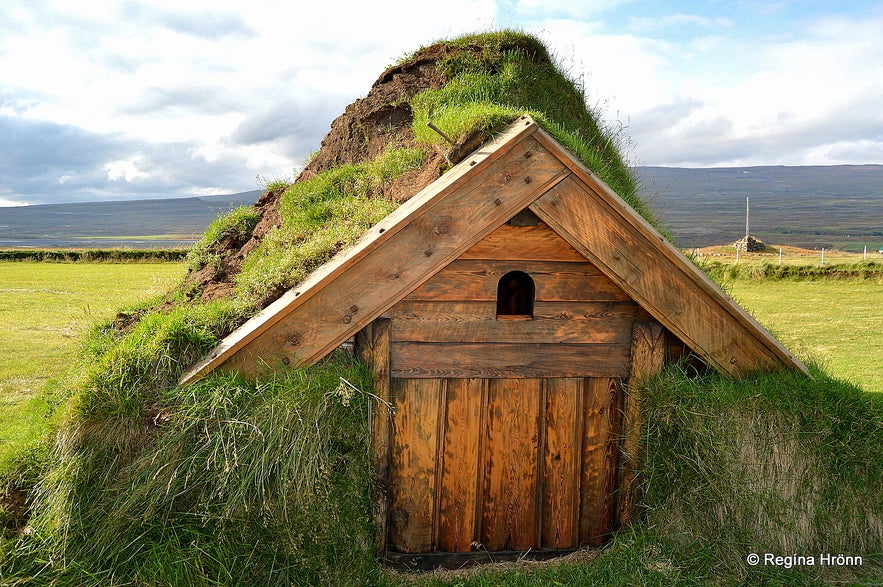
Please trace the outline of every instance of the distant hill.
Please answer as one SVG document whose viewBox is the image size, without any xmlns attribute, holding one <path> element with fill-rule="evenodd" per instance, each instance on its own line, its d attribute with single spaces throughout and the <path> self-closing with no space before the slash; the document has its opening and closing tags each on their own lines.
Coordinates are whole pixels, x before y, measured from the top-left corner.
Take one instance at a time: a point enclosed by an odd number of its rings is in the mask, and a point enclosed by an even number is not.
<svg viewBox="0 0 883 587">
<path fill-rule="evenodd" d="M 779 166 L 689 169 L 685 168 L 641 167 L 637 169 L 643 185 L 643 195 L 661 215 L 664 224 L 670 227 L 677 245 L 683 247 L 697 247 L 731 242 L 744 235 L 746 195 L 750 197 L 750 233 L 767 243 L 816 249 L 821 247 L 860 251 L 864 245 L 876 251 L 883 245 L 883 165 L 845 165 L 841 166 Z"/>
<path fill-rule="evenodd" d="M 883 247 L 883 165 L 778 167 L 692 168 L 637 167 L 643 187 L 642 196 L 659 212 L 664 224 L 670 228 L 677 247 L 690 248 L 729 243 L 745 235 L 745 197 L 750 196 L 750 233 L 767 243 L 817 249 L 821 247 L 860 251 L 864 245 L 875 251 Z M 7 208 L 0 208 L 0 246 L 108 248 L 112 247 L 163 248 L 190 244 L 198 240 L 208 224 L 220 214 L 234 207 L 253 204 L 262 192 L 251 191 L 223 196 L 45 205 Z"/>
<path fill-rule="evenodd" d="M 200 238 L 208 224 L 221 214 L 239 206 L 254 204 L 261 193 L 260 189 L 230 195 L 124 201 L 54 204 L 0 208 L 0 247 L 66 248 L 71 247 L 100 248 L 121 247 L 144 248 L 164 248 L 191 244 Z"/>
</svg>

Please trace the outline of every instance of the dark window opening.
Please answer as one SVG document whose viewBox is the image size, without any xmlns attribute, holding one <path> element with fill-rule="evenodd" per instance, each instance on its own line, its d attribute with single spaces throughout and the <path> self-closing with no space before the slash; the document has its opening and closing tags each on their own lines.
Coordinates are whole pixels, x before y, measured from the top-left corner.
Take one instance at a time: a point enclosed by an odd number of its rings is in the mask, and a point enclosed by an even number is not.
<svg viewBox="0 0 883 587">
<path fill-rule="evenodd" d="M 533 279 L 527 274 L 521 271 L 513 271 L 504 275 L 498 283 L 497 296 L 497 317 L 524 317 L 529 318 L 533 316 L 535 292 L 535 285 Z"/>
<path fill-rule="evenodd" d="M 540 220 L 529 208 L 526 208 L 511 218 L 508 222 L 509 225 L 519 227 L 537 226 Z"/>
</svg>

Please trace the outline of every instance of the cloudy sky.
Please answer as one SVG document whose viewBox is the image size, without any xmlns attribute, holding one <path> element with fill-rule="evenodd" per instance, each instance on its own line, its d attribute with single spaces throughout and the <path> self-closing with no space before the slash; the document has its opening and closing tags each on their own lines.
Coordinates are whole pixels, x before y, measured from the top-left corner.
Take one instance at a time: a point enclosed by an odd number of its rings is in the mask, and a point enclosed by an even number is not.
<svg viewBox="0 0 883 587">
<path fill-rule="evenodd" d="M 368 2 L 324 0 L 307 4 L 268 0 L 156 0 L 134 1 L 2 0 L 0 7 L 0 205 L 231 193 L 259 188 L 259 179 L 290 178 L 304 159 L 318 147 L 331 122 L 352 100 L 364 95 L 381 71 L 407 52 L 438 39 L 500 27 L 520 28 L 543 39 L 573 76 L 584 80 L 590 105 L 601 108 L 609 125 L 630 137 L 629 157 L 632 164 L 700 167 L 715 166 L 883 163 L 883 1 L 715 0 L 691 2 L 624 0 L 448 0 L 418 9 L 413 1 Z"/>
</svg>

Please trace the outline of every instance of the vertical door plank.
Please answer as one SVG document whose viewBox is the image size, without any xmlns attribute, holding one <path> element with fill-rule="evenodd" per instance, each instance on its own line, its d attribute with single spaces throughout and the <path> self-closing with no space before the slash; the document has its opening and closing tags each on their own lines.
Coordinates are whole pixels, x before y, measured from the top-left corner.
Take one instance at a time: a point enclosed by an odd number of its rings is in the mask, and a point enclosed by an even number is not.
<svg viewBox="0 0 883 587">
<path fill-rule="evenodd" d="M 439 399 L 444 390 L 443 380 L 437 379 L 412 380 L 392 379 L 392 393 L 395 407 L 394 428 L 390 470 L 391 498 L 389 521 L 390 546 L 407 553 L 431 552 L 433 546 L 438 456 Z"/>
<path fill-rule="evenodd" d="M 578 544 L 578 517 L 581 432 L 579 428 L 581 406 L 582 380 L 577 378 L 554 378 L 545 380 L 545 416 L 544 421 L 545 435 L 544 459 L 542 487 L 541 547 L 555 549 L 576 548 Z"/>
<path fill-rule="evenodd" d="M 640 499 L 637 475 L 641 457 L 641 446 L 640 439 L 644 426 L 641 415 L 640 398 L 636 393 L 644 379 L 662 370 L 665 364 L 666 339 L 664 326 L 656 322 L 636 321 L 633 325 L 632 334 L 631 359 L 628 392 L 625 397 L 623 428 L 624 432 L 620 481 L 619 518 L 622 526 L 628 526 L 632 521 L 636 512 L 636 505 Z"/>
<path fill-rule="evenodd" d="M 485 379 L 449 379 L 446 383 L 446 417 L 442 456 L 438 546 L 439 550 L 449 552 L 470 552 L 472 542 L 478 539 L 476 520 L 478 498 L 479 448 L 483 388 Z"/>
<path fill-rule="evenodd" d="M 381 555 L 385 552 L 387 537 L 387 517 L 389 501 L 389 485 L 390 451 L 392 420 L 393 416 L 390 391 L 390 319 L 378 318 L 358 333 L 355 342 L 356 354 L 371 372 L 374 391 L 379 400 L 372 404 L 370 428 L 375 481 L 377 486 L 374 508 L 374 521 L 376 530 L 375 545 Z"/>
<path fill-rule="evenodd" d="M 539 412 L 542 387 L 542 379 L 493 379 L 489 381 L 484 476 L 484 493 L 481 536 L 483 546 L 490 551 L 535 548 L 536 544 L 538 516 L 537 497 L 537 473 L 539 433 Z"/>
<path fill-rule="evenodd" d="M 580 546 L 600 546 L 612 528 L 613 514 L 612 497 L 615 487 L 618 452 L 617 448 L 619 415 L 618 402 L 619 387 L 616 379 L 604 378 L 586 378 L 585 382 L 582 460 L 580 512 Z"/>
</svg>

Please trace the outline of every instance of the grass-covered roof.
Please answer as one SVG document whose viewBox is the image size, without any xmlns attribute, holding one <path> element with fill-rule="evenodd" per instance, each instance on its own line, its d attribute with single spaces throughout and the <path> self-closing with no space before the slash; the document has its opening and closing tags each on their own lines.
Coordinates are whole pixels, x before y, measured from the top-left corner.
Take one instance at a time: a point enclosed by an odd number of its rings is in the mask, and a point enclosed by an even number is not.
<svg viewBox="0 0 883 587">
<path fill-rule="evenodd" d="M 658 226 L 650 209 L 637 198 L 637 180 L 620 151 L 622 137 L 608 131 L 598 113 L 588 108 L 583 90 L 558 67 L 543 44 L 530 35 L 506 31 L 461 37 L 422 48 L 382 73 L 366 97 L 355 102 L 332 125 L 332 130 L 294 183 L 278 180 L 267 186 L 273 197 L 261 210 L 265 216 L 270 208 L 276 222 L 254 234 L 242 218 L 250 212 L 238 212 L 218 221 L 196 247 L 190 261 L 199 278 L 192 281 L 202 289 L 217 279 L 230 282 L 237 295 L 264 305 L 343 248 L 352 243 L 369 227 L 519 116 L 528 113 L 644 217 Z M 227 237 L 233 231 L 241 236 L 231 241 L 246 246 L 237 249 Z"/>
</svg>

